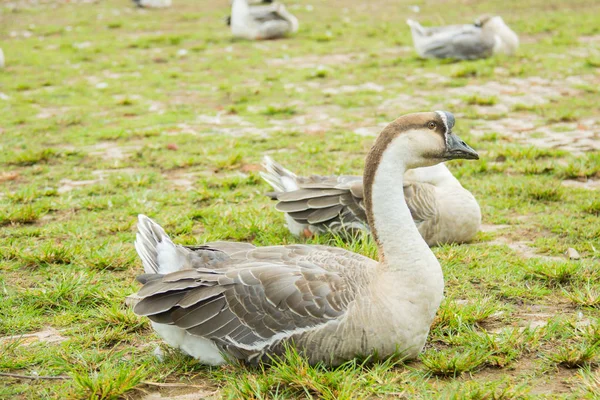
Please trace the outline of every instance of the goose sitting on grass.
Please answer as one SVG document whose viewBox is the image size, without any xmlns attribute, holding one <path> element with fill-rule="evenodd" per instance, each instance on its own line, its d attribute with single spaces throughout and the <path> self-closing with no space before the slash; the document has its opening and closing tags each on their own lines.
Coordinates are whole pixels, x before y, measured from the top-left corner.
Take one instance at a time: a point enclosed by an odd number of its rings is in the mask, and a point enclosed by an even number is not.
<svg viewBox="0 0 600 400">
<path fill-rule="evenodd" d="M 232 34 L 235 38 L 239 38 L 251 40 L 264 40 L 281 38 L 289 33 L 293 33 L 297 31 L 298 27 L 298 21 L 296 17 L 289 13 L 283 4 L 275 2 L 267 5 L 261 5 L 249 6 L 247 0 L 233 0 L 231 12 L 231 16 L 228 20 Z"/>
<path fill-rule="evenodd" d="M 272 186 L 275 192 L 268 195 L 277 201 L 276 210 L 284 212 L 288 228 L 294 235 L 309 237 L 315 234 L 329 231 L 341 233 L 369 230 L 365 209 L 363 179 L 359 176 L 321 176 L 299 177 L 268 157 L 262 162 L 266 172 L 260 172 L 261 176 Z M 462 243 L 470 241 L 478 232 L 481 222 L 481 214 L 479 205 L 473 195 L 461 185 L 444 164 L 442 163 L 432 166 L 408 170 L 404 175 L 404 198 L 421 235 L 429 246 L 451 243 Z"/>
<path fill-rule="evenodd" d="M 279 246 L 256 247 L 248 243 L 218 242 L 195 246 L 175 245 L 160 226 L 146 216 L 140 215 L 135 247 L 143 263 L 145 273 L 137 278 L 143 285 L 137 294 L 133 312 L 141 316 L 148 316 L 155 331 L 169 344 L 207 364 L 218 365 L 229 359 L 238 359 L 249 363 L 268 362 L 271 355 L 282 355 L 286 344 L 291 344 L 312 363 L 336 365 L 360 355 L 376 354 L 381 357 L 399 353 L 408 358 L 415 358 L 423 348 L 432 322 L 443 297 L 444 283 L 440 264 L 417 230 L 404 197 L 403 178 L 407 169 L 428 166 L 452 159 L 478 159 L 477 153 L 452 132 L 454 117 L 448 112 L 438 111 L 405 115 L 390 123 L 379 135 L 367 156 L 363 179 L 365 209 L 371 232 L 378 246 L 379 261 L 340 248 L 302 244 Z"/>
<path fill-rule="evenodd" d="M 486 58 L 499 53 L 513 55 L 519 47 L 519 37 L 508 27 L 500 16 L 483 16 L 473 25 L 453 25 L 440 27 L 424 28 L 417 22 L 409 19 L 406 23 L 410 26 L 415 49 L 421 58 L 449 58 L 461 60 L 470 59 Z"/>
</svg>

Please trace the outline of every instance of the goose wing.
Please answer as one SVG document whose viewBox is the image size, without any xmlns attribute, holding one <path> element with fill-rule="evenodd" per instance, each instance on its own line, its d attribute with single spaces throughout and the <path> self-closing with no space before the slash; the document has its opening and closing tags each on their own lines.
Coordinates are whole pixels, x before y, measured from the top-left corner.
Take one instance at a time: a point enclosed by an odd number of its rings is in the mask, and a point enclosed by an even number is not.
<svg viewBox="0 0 600 400">
<path fill-rule="evenodd" d="M 230 244 L 216 243 L 203 246 L 185 248 L 191 268 L 164 275 L 156 274 L 146 282 L 137 295 L 142 299 L 134 307 L 135 314 L 148 316 L 154 322 L 173 325 L 184 329 L 191 334 L 212 340 L 219 347 L 235 357 L 250 361 L 260 359 L 268 349 L 282 340 L 307 331 L 315 330 L 344 316 L 350 303 L 358 293 L 357 281 L 367 282 L 377 262 L 363 256 L 340 249 L 321 246 L 293 245 L 255 248 L 239 247 Z"/>
<path fill-rule="evenodd" d="M 439 221 L 439 206 L 437 202 L 436 187 L 428 183 L 405 181 L 403 186 L 405 199 L 414 221 L 418 229 L 425 241 L 429 244 L 429 240 L 434 234 Z"/>
<path fill-rule="evenodd" d="M 443 33 L 444 34 L 433 35 L 430 40 L 424 47 L 423 52 L 426 57 L 465 59 L 472 59 L 484 57 L 490 55 L 493 49 L 495 43 L 493 38 L 485 36 L 480 28 L 476 27 L 470 27 L 467 29 L 460 29 Z"/>
<path fill-rule="evenodd" d="M 285 212 L 298 223 L 312 225 L 334 230 L 353 227 L 358 224 L 363 228 L 366 224 L 366 216 L 362 178 L 357 176 L 313 176 L 308 178 L 297 178 L 296 183 L 300 189 L 294 191 L 277 193 L 273 196 L 280 202 L 275 206 L 277 210 Z"/>
<path fill-rule="evenodd" d="M 272 20 L 282 19 L 278 12 L 278 7 L 276 3 L 266 5 L 255 5 L 250 8 L 250 14 L 256 21 L 260 22 L 264 22 Z"/>
<path fill-rule="evenodd" d="M 423 27 L 422 32 L 423 36 L 433 36 L 443 34 L 454 34 L 466 31 L 476 31 L 480 29 L 480 28 L 473 24 L 466 24 L 460 25 L 452 25 L 433 27 Z"/>
</svg>

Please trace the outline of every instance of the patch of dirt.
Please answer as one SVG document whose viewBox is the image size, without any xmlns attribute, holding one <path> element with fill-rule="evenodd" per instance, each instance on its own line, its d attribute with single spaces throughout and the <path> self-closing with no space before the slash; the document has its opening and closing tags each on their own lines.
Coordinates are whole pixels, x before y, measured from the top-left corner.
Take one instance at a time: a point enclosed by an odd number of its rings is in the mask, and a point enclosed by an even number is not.
<svg viewBox="0 0 600 400">
<path fill-rule="evenodd" d="M 600 150 L 600 121 L 593 119 L 588 119 L 575 123 L 559 123 L 539 126 L 540 120 L 529 113 L 515 118 L 507 118 L 491 121 L 487 121 L 470 131 L 474 134 L 479 136 L 491 132 L 497 132 L 512 138 L 521 143 L 543 148 L 552 148 L 565 150 L 575 154 L 580 154 L 584 152 Z"/>
<path fill-rule="evenodd" d="M 116 143 L 112 142 L 101 142 L 89 147 L 90 150 L 89 155 L 101 157 L 104 159 L 113 160 L 121 160 L 129 157 L 132 152 L 139 150 L 143 146 L 139 145 L 135 145 L 121 146 Z"/>
<path fill-rule="evenodd" d="M 575 96 L 579 91 L 566 85 L 565 82 L 557 80 L 550 80 L 538 77 L 529 77 L 527 78 L 510 78 L 506 84 L 493 81 L 487 82 L 481 85 L 470 85 L 449 89 L 447 93 L 457 96 L 471 96 L 475 95 L 487 97 L 497 97 L 498 103 L 507 106 L 513 106 L 518 104 L 529 105 L 527 106 L 544 104 L 555 98 L 562 96 Z"/>
<path fill-rule="evenodd" d="M 1 172 L 0 175 L 0 182 L 3 182 L 17 180 L 19 177 L 19 173 L 17 172 Z"/>
<path fill-rule="evenodd" d="M 578 41 L 584 43 L 600 43 L 600 35 L 592 35 L 590 36 L 582 36 L 578 38 Z"/>
<path fill-rule="evenodd" d="M 69 192 L 76 188 L 91 185 L 97 184 L 106 179 L 108 175 L 117 173 L 134 174 L 137 170 L 130 168 L 121 168 L 123 169 L 103 170 L 96 170 L 91 173 L 97 177 L 96 179 L 88 180 L 82 180 L 78 181 L 67 179 L 62 179 L 60 182 L 61 186 L 59 186 L 57 190 L 60 194 Z"/>
<path fill-rule="evenodd" d="M 37 107 L 41 110 L 40 111 L 36 116 L 36 118 L 41 119 L 46 119 L 57 116 L 63 115 L 71 108 L 69 107 Z"/>
<path fill-rule="evenodd" d="M 597 180 L 589 179 L 585 181 L 581 181 L 568 179 L 569 180 L 563 180 L 561 183 L 563 186 L 581 188 L 589 190 L 600 190 L 600 180 Z"/>
<path fill-rule="evenodd" d="M 404 77 L 407 82 L 425 81 L 431 84 L 432 83 L 440 84 L 449 82 L 452 80 L 447 76 L 441 75 L 436 73 L 428 72 L 423 72 L 423 69 L 418 68 L 414 70 L 412 75 Z"/>
<path fill-rule="evenodd" d="M 178 171 L 176 172 L 164 173 L 163 176 L 172 184 L 187 191 L 188 190 L 192 190 L 196 181 L 196 179 L 199 174 L 197 173 L 183 173 Z"/>
<path fill-rule="evenodd" d="M 60 331 L 59 331 L 51 327 L 48 327 L 42 331 L 29 334 L 17 335 L 12 336 L 0 337 L 0 342 L 11 341 L 19 341 L 19 345 L 28 346 L 32 344 L 41 342 L 44 343 L 61 343 L 69 338 L 60 335 Z"/>
<path fill-rule="evenodd" d="M 143 400 L 193 400 L 210 399 L 217 398 L 217 394 L 215 391 L 211 391 L 194 389 L 194 392 L 184 393 L 162 393 L 160 392 L 150 393 L 141 398 Z"/>
<path fill-rule="evenodd" d="M 399 94 L 398 96 L 391 99 L 387 99 L 381 103 L 378 108 L 379 111 L 388 111 L 391 113 L 400 115 L 406 110 L 413 109 L 417 106 L 427 108 L 431 105 L 431 102 L 423 97 L 417 97 L 406 94 Z"/>
<path fill-rule="evenodd" d="M 546 325 L 550 319 L 559 315 L 564 315 L 566 311 L 562 307 L 542 305 L 537 304 L 535 305 L 529 305 L 515 313 L 511 315 L 519 319 L 518 326 L 525 328 L 532 328 L 530 329 L 541 327 Z"/>
<path fill-rule="evenodd" d="M 222 111 L 212 115 L 199 115 L 194 123 L 180 123 L 173 127 L 165 129 L 164 135 L 174 136 L 184 134 L 188 134 L 196 136 L 200 136 L 210 134 L 215 134 L 233 137 L 254 136 L 268 137 L 276 129 L 270 128 L 257 128 L 255 125 L 239 116 L 230 114 L 226 114 Z"/>
<path fill-rule="evenodd" d="M 378 123 L 380 124 L 369 126 L 365 126 L 356 128 L 352 131 L 356 134 L 360 136 L 365 136 L 374 137 L 378 135 L 387 124 L 388 123 Z"/>
<path fill-rule="evenodd" d="M 527 241 L 510 241 L 508 238 L 500 237 L 486 243 L 493 245 L 504 245 L 508 247 L 518 253 L 522 257 L 527 259 L 534 258 L 538 258 L 550 260 L 564 260 L 564 258 L 553 256 L 547 256 L 538 254 L 534 248 L 530 247 L 531 242 Z"/>
<path fill-rule="evenodd" d="M 480 227 L 480 231 L 485 232 L 495 232 L 501 230 L 506 229 L 510 227 L 510 225 L 503 225 L 485 224 L 481 224 Z"/>
<path fill-rule="evenodd" d="M 578 374 L 579 370 L 576 368 L 572 369 L 562 368 L 556 368 L 556 373 L 550 376 L 545 375 L 542 380 L 540 380 L 538 384 L 534 385 L 532 389 L 529 393 L 533 395 L 547 395 L 553 397 L 559 393 L 572 393 L 573 389 L 571 381 Z"/>
<path fill-rule="evenodd" d="M 563 123 L 547 124 L 545 120 L 531 113 L 521 112 L 518 115 L 494 120 L 485 121 L 471 131 L 474 135 L 481 135 L 491 132 L 497 132 L 513 138 L 518 142 L 538 147 L 562 149 L 577 154 L 589 151 L 595 151 L 600 150 L 600 122 L 596 119 L 587 119 L 571 123 Z M 584 76 L 568 77 L 563 80 L 551 80 L 538 77 L 520 78 L 510 78 L 506 84 L 493 81 L 487 82 L 481 85 L 471 85 L 449 89 L 448 93 L 457 97 L 481 96 L 485 98 L 492 97 L 496 98 L 497 102 L 491 106 L 476 105 L 475 109 L 479 115 L 506 115 L 517 105 L 535 106 L 547 103 L 559 97 L 574 96 L 581 92 L 575 86 L 596 84 L 596 78 L 593 74 Z M 403 103 L 413 104 L 411 96 L 404 96 Z"/>
<path fill-rule="evenodd" d="M 97 170 L 92 171 L 92 174 L 98 176 L 100 180 L 101 179 L 104 179 L 109 176 L 109 175 L 119 173 L 132 175 L 139 171 L 138 170 L 133 168 L 121 168 L 119 169 Z"/>
<path fill-rule="evenodd" d="M 381 92 L 386 89 L 382 86 L 372 82 L 367 82 L 360 85 L 345 85 L 337 87 L 333 87 L 327 88 L 322 90 L 322 93 L 332 95 L 345 94 L 349 93 L 362 92 Z"/>
<path fill-rule="evenodd" d="M 338 54 L 314 55 L 299 57 L 291 57 L 275 58 L 266 60 L 267 64 L 274 67 L 288 67 L 296 69 L 300 69 L 317 68 L 323 65 L 342 65 L 352 63 L 358 63 L 367 57 L 367 53 L 351 53 L 349 54 Z"/>
<path fill-rule="evenodd" d="M 60 194 L 69 192 L 78 187 L 80 187 L 94 184 L 99 183 L 101 179 L 87 180 L 75 181 L 67 179 L 62 179 L 60 182 L 61 186 L 58 187 L 57 192 Z"/>
</svg>

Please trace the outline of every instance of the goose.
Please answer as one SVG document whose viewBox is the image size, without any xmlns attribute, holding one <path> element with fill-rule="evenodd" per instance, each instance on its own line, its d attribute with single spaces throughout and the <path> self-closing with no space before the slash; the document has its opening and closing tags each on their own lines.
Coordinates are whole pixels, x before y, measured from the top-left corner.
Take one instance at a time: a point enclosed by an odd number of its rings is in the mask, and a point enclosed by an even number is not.
<svg viewBox="0 0 600 400">
<path fill-rule="evenodd" d="M 296 236 L 310 237 L 314 234 L 330 231 L 341 233 L 360 230 L 369 231 L 365 210 L 363 181 L 361 176 L 321 176 L 299 177 L 265 155 L 263 162 L 264 171 L 259 171 L 264 180 L 272 186 L 275 191 L 267 195 L 278 201 L 277 210 L 284 212 L 288 229 Z M 444 164 L 408 170 L 404 175 L 404 198 L 421 235 L 429 246 L 451 243 L 462 243 L 470 241 L 479 230 L 481 222 L 481 212 L 478 203 L 472 194 L 461 185 Z"/>
<path fill-rule="evenodd" d="M 427 58 L 452 58 L 461 60 L 468 59 L 486 58 L 492 55 L 501 53 L 511 55 L 515 53 L 519 45 L 518 36 L 508 27 L 500 16 L 483 16 L 472 25 L 455 25 L 440 27 L 424 28 L 418 22 L 409 19 L 406 23 L 410 26 L 415 48 L 420 57 Z"/>
<path fill-rule="evenodd" d="M 233 0 L 231 12 L 231 16 L 229 20 L 232 34 L 234 37 L 252 40 L 261 40 L 281 38 L 287 34 L 296 32 L 298 28 L 298 21 L 296 17 L 289 13 L 283 4 L 277 2 L 266 5 L 249 6 L 247 0 Z"/>
<path fill-rule="evenodd" d="M 172 0 L 133 0 L 136 6 L 140 7 L 141 8 L 166 8 L 171 6 L 172 4 Z"/>
<path fill-rule="evenodd" d="M 302 244 L 256 247 L 249 243 L 217 242 L 194 246 L 175 245 L 159 224 L 145 216 L 139 215 L 135 247 L 146 272 L 137 278 L 143 285 L 135 296 L 134 313 L 148 317 L 156 333 L 168 344 L 209 365 L 219 365 L 235 359 L 251 364 L 269 361 L 273 355 L 281 355 L 287 345 L 294 345 L 310 364 L 322 363 L 335 366 L 360 355 L 376 354 L 382 358 L 400 352 L 405 358 L 415 358 L 423 348 L 432 322 L 443 297 L 444 283 L 440 264 L 417 230 L 405 201 L 401 183 L 406 169 L 427 166 L 453 159 L 479 159 L 478 154 L 451 131 L 455 121 L 451 112 L 438 111 L 403 115 L 383 129 L 367 156 L 363 179 L 365 208 L 369 225 L 378 248 L 379 261 L 340 248 Z"/>
<path fill-rule="evenodd" d="M 5 65 L 5 61 L 4 54 L 1 48 L 0 49 L 0 68 L 3 68 Z"/>
</svg>

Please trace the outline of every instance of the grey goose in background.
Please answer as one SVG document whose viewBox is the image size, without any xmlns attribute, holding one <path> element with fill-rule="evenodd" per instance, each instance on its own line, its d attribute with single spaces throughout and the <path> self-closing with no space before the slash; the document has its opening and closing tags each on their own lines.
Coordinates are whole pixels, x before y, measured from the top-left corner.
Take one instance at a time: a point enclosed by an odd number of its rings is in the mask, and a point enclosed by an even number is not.
<svg viewBox="0 0 600 400">
<path fill-rule="evenodd" d="M 283 4 L 276 2 L 272 2 L 266 5 L 256 5 L 250 6 L 247 0 L 232 0 L 231 16 L 228 20 L 233 37 L 251 40 L 261 40 L 276 39 L 298 30 L 298 21 L 296 17 L 289 13 Z"/>
<path fill-rule="evenodd" d="M 519 47 L 519 37 L 508 27 L 500 16 L 483 16 L 472 25 L 454 25 L 438 27 L 425 28 L 415 21 L 408 19 L 407 23 L 411 29 L 414 46 L 420 57 L 427 58 L 438 58 L 442 59 L 449 58 L 461 60 L 470 59 L 486 58 L 499 53 L 513 55 Z"/>
<path fill-rule="evenodd" d="M 379 135 L 367 156 L 363 179 L 365 208 L 372 234 L 378 246 L 379 261 L 339 248 L 304 244 L 258 247 L 245 243 L 219 242 L 195 246 L 175 245 L 160 226 L 146 216 L 140 215 L 135 246 L 144 266 L 145 273 L 137 278 L 143 285 L 135 297 L 134 313 L 149 317 L 156 332 L 169 344 L 207 364 L 218 365 L 231 358 L 251 363 L 268 362 L 270 355 L 281 354 L 286 343 L 292 344 L 313 364 L 320 362 L 336 365 L 360 355 L 376 354 L 386 357 L 400 351 L 406 358 L 415 358 L 423 348 L 432 322 L 443 297 L 444 283 L 440 264 L 417 230 L 405 201 L 402 181 L 406 169 L 427 166 L 453 159 L 478 159 L 478 154 L 453 133 L 454 118 L 451 113 L 439 111 L 405 115 L 390 123 Z"/>
<path fill-rule="evenodd" d="M 369 231 L 365 209 L 363 179 L 359 176 L 321 176 L 299 177 L 265 155 L 263 162 L 264 172 L 260 172 L 261 176 L 272 186 L 275 192 L 268 195 L 278 201 L 276 209 L 285 213 L 285 217 L 288 228 L 294 235 L 309 237 L 315 234 L 331 231 L 337 233 L 354 233 L 361 230 Z M 429 246 L 451 243 L 462 243 L 470 241 L 478 233 L 481 222 L 481 213 L 479 205 L 473 195 L 461 185 L 444 164 L 442 163 L 432 166 L 408 170 L 404 175 L 404 198 L 421 235 Z"/>
</svg>

